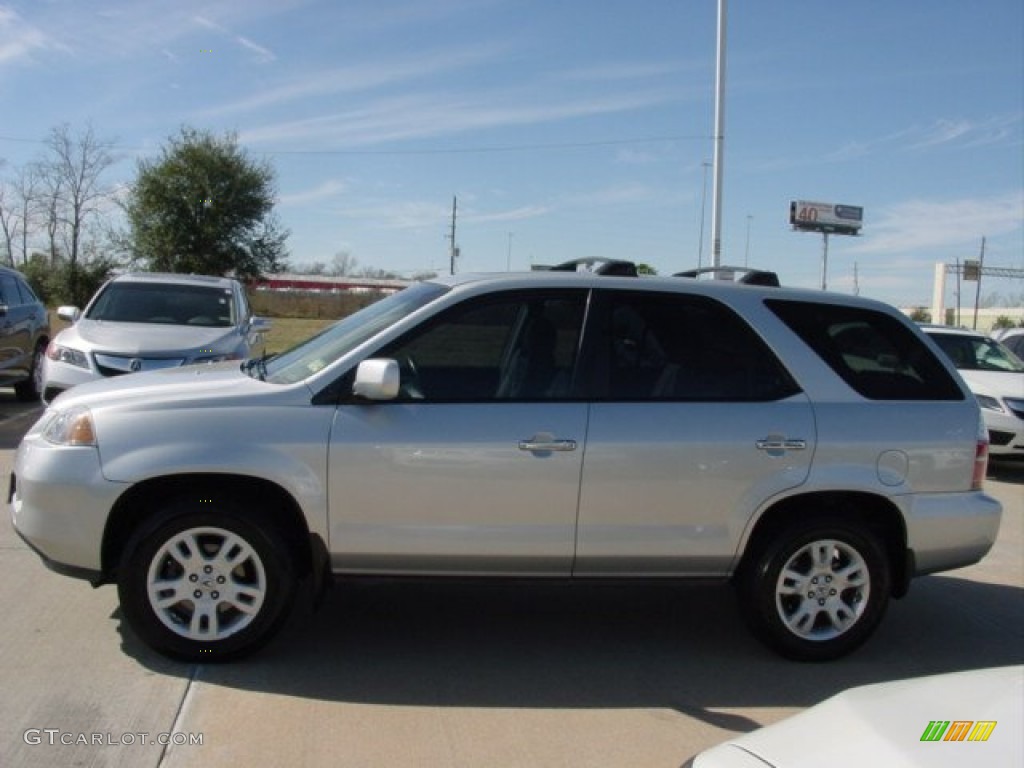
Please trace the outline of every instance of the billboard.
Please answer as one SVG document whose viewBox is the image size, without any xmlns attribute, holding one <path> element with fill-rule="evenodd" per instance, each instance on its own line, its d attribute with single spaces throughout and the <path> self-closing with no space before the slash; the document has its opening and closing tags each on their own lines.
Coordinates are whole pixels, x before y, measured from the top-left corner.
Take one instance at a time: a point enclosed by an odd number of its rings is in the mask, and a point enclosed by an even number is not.
<svg viewBox="0 0 1024 768">
<path fill-rule="evenodd" d="M 855 235 L 859 234 L 863 219 L 863 207 L 846 205 L 796 200 L 790 203 L 790 224 L 795 229 L 809 231 Z"/>
</svg>

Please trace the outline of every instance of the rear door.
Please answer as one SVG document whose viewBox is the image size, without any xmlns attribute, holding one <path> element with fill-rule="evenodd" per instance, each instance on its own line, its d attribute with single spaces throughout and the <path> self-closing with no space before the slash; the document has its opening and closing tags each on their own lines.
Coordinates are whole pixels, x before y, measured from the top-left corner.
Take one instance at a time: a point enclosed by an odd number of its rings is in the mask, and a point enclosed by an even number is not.
<svg viewBox="0 0 1024 768">
<path fill-rule="evenodd" d="M 371 356 L 398 360 L 402 371 L 401 395 L 394 402 L 341 404 L 337 409 L 330 442 L 329 471 L 330 545 L 334 570 L 351 572 L 569 575 L 573 558 L 580 471 L 586 435 L 587 404 L 574 396 L 576 363 L 587 292 L 532 290 L 491 295 L 454 306 Z"/>
<path fill-rule="evenodd" d="M 747 521 L 761 502 L 806 480 L 815 446 L 815 427 L 810 404 L 767 346 L 737 314 L 719 302 L 703 296 L 639 291 L 597 293 L 587 331 L 587 376 L 594 388 L 582 477 L 575 575 L 718 575 L 728 571 Z"/>
</svg>

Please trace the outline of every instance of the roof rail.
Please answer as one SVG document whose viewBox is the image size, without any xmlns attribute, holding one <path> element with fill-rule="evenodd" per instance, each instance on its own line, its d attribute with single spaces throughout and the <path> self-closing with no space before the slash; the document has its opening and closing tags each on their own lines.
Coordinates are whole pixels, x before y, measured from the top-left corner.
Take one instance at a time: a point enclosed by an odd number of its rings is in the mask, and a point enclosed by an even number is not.
<svg viewBox="0 0 1024 768">
<path fill-rule="evenodd" d="M 690 270 L 674 273 L 673 277 L 698 278 L 702 275 L 709 274 L 715 279 L 731 281 L 743 284 L 776 287 L 781 285 L 777 273 L 771 271 L 761 270 L 746 267 L 718 266 Z"/>
<path fill-rule="evenodd" d="M 601 275 L 636 277 L 638 274 L 636 266 L 633 262 L 599 257 L 582 258 L 564 262 L 549 268 L 550 271 L 566 271 L 570 272 L 587 271 Z"/>
</svg>

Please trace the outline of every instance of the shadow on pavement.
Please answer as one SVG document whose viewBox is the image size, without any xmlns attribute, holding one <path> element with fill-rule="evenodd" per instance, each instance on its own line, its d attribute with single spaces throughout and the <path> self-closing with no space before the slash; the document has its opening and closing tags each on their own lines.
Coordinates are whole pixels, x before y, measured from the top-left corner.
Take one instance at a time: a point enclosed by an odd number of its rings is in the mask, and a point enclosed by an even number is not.
<svg viewBox="0 0 1024 768">
<path fill-rule="evenodd" d="M 608 708 L 669 708 L 734 731 L 753 730 L 757 723 L 709 709 L 737 707 L 806 707 L 851 686 L 928 674 L 1021 663 L 1024 658 L 1024 590 L 937 575 L 917 580 L 907 599 L 893 602 L 876 636 L 846 660 L 822 664 L 800 664 L 778 658 L 755 642 L 740 621 L 731 588 L 661 585 L 650 587 L 393 583 L 360 582 L 336 587 L 316 614 L 305 602 L 297 607 L 281 635 L 266 649 L 241 663 L 202 666 L 195 677 L 202 683 L 317 700 L 444 707 Z M 166 674 L 169 668 L 122 627 L 123 650 L 151 669 Z"/>
</svg>

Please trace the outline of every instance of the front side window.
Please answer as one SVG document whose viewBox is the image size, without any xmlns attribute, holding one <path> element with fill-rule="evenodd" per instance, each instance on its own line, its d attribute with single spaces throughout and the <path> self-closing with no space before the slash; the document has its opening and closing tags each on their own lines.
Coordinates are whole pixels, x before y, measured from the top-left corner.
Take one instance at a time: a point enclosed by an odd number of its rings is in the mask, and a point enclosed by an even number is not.
<svg viewBox="0 0 1024 768">
<path fill-rule="evenodd" d="M 962 400 L 964 396 L 959 386 L 936 357 L 906 325 L 888 314 L 873 309 L 813 302 L 778 300 L 767 300 L 766 305 L 854 390 L 864 397 L 875 400 Z"/>
<path fill-rule="evenodd" d="M 452 308 L 372 356 L 398 360 L 402 373 L 402 385 L 399 399 L 433 402 L 522 401 L 564 400 L 573 396 L 574 373 L 587 292 L 535 292 L 517 292 L 469 300 Z"/>
<path fill-rule="evenodd" d="M 670 293 L 623 292 L 603 295 L 595 325 L 593 379 L 595 398 L 619 401 L 730 401 L 749 402 L 778 400 L 795 394 L 799 388 L 767 346 L 740 317 L 719 302 L 705 297 Z"/>
</svg>

